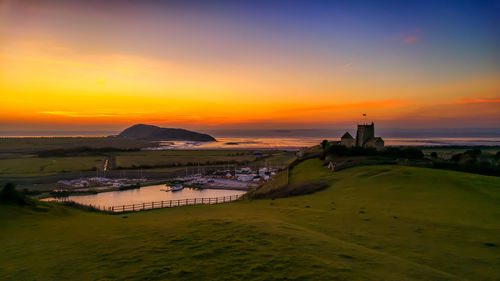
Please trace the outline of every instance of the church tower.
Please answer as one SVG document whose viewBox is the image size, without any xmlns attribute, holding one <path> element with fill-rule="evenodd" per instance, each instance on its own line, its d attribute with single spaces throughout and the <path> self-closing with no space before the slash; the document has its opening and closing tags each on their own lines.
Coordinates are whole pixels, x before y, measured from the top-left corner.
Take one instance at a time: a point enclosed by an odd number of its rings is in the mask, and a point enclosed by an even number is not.
<svg viewBox="0 0 500 281">
<path fill-rule="evenodd" d="M 362 124 L 358 124 L 357 132 L 356 137 L 356 146 L 364 147 L 365 144 L 367 140 L 374 137 L 374 125 L 373 121 L 370 125 Z"/>
</svg>

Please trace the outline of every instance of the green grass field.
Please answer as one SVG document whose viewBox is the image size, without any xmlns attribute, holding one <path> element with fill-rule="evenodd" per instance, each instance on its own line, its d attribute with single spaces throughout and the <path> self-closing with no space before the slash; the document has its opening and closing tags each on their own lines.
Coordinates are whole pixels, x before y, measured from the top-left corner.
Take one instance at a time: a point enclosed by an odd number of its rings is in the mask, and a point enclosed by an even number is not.
<svg viewBox="0 0 500 281">
<path fill-rule="evenodd" d="M 97 168 L 102 169 L 105 158 L 114 156 L 116 160 L 116 166 L 124 169 L 145 166 L 153 167 L 146 171 L 166 171 L 179 170 L 179 167 L 170 168 L 171 165 L 182 166 L 190 164 L 196 166 L 197 162 L 201 165 L 214 164 L 225 165 L 229 160 L 229 163 L 237 162 L 241 165 L 247 162 L 251 162 L 253 166 L 262 166 L 266 165 L 285 166 L 295 159 L 293 153 L 274 151 L 270 152 L 272 155 L 261 160 L 250 151 L 206 150 L 168 150 L 164 151 L 111 152 L 102 155 L 90 156 L 50 157 L 35 157 L 31 155 L 19 156 L 15 158 L 11 157 L 0 158 L 0 178 L 8 179 L 14 177 L 30 177 L 54 175 L 60 173 L 69 172 L 88 171 Z"/>
<path fill-rule="evenodd" d="M 330 183 L 330 187 L 314 194 L 273 200 L 258 200 L 208 206 L 194 206 L 165 209 L 120 215 L 108 215 L 81 211 L 60 206 L 45 207 L 35 210 L 11 206 L 0 206 L 0 243 L 2 250 L 0 257 L 0 280 L 276 280 L 499 280 L 500 276 L 500 184 L 499 178 L 449 171 L 397 166 L 367 166 L 348 169 L 333 173 L 321 166 L 321 162 L 315 159 L 304 161 L 290 172 L 290 183 L 296 183 L 321 180 Z"/>
<path fill-rule="evenodd" d="M 129 139 L 118 138 L 96 137 L 34 137 L 8 138 L 2 137 L 0 140 L 0 153 L 31 153 L 45 150 L 77 148 L 78 147 L 87 146 L 93 148 L 102 148 L 111 147 L 125 149 L 149 147 L 154 146 L 151 142 Z"/>
<path fill-rule="evenodd" d="M 116 166 L 125 168 L 135 166 L 139 166 L 144 165 L 148 166 L 177 165 L 185 165 L 189 163 L 198 163 L 202 165 L 213 163 L 232 161 L 243 162 L 256 160 L 257 157 L 247 151 L 206 150 L 167 150 L 165 151 L 146 151 L 132 152 L 114 153 L 116 156 Z"/>
<path fill-rule="evenodd" d="M 82 156 L 80 157 L 51 157 L 45 158 L 31 157 L 4 159 L 0 159 L 0 177 L 25 177 L 36 176 L 51 175 L 64 172 L 87 171 L 102 165 L 105 158 L 104 156 Z"/>
</svg>

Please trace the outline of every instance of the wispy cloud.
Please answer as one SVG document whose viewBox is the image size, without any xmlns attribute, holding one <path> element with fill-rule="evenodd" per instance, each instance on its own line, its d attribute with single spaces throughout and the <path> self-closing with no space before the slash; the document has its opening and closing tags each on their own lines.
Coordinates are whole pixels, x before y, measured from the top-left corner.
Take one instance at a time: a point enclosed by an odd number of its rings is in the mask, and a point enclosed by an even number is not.
<svg viewBox="0 0 500 281">
<path fill-rule="evenodd" d="M 67 111 L 42 111 L 36 113 L 42 114 L 55 115 L 59 116 L 76 117 L 113 117 L 120 116 L 115 114 L 97 113 L 86 113 Z"/>
<path fill-rule="evenodd" d="M 465 98 L 457 100 L 457 103 L 500 103 L 500 97 L 496 97 L 494 98 L 476 99 Z"/>
<path fill-rule="evenodd" d="M 343 65 L 344 68 L 348 68 L 352 67 L 354 63 L 351 61 Z"/>
<path fill-rule="evenodd" d="M 297 112 L 320 111 L 324 111 L 343 110 L 358 109 L 381 108 L 391 108 L 406 105 L 410 102 L 407 100 L 385 100 L 381 101 L 370 101 L 354 103 L 340 104 L 328 104 L 324 105 L 312 106 L 296 107 L 283 110 L 285 112 Z"/>
<path fill-rule="evenodd" d="M 398 33 L 397 36 L 401 42 L 408 44 L 412 44 L 416 42 L 420 39 L 421 34 L 421 30 L 419 28 L 415 28 L 415 29 L 409 31 Z"/>
<path fill-rule="evenodd" d="M 405 43 L 412 44 L 410 43 L 414 43 L 419 39 L 416 37 L 406 37 L 408 38 L 404 38 L 403 41 Z"/>
</svg>

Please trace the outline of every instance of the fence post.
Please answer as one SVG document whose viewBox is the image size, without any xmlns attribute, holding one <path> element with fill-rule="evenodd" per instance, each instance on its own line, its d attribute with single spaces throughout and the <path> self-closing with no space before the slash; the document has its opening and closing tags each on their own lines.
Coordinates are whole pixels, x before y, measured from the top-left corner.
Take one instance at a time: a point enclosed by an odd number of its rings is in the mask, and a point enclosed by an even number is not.
<svg viewBox="0 0 500 281">
<path fill-rule="evenodd" d="M 216 197 L 216 204 L 218 204 L 218 197 Z"/>
<path fill-rule="evenodd" d="M 188 199 L 186 199 L 186 204 L 184 205 L 188 205 Z"/>
<path fill-rule="evenodd" d="M 114 206 L 113 207 L 112 205 L 111 210 L 114 214 Z"/>
<path fill-rule="evenodd" d="M 145 208 L 145 203 L 143 203 L 143 211 Z"/>
<path fill-rule="evenodd" d="M 170 207 L 172 207 L 172 200 L 170 200 Z"/>
<path fill-rule="evenodd" d="M 135 204 L 131 204 L 133 205 L 133 211 L 135 211 Z"/>
<path fill-rule="evenodd" d="M 194 199 L 194 205 L 196 205 L 196 196 Z"/>
<path fill-rule="evenodd" d="M 177 206 L 180 206 L 180 200 L 181 199 L 177 200 Z"/>
<path fill-rule="evenodd" d="M 161 208 L 163 208 L 163 203 L 164 201 L 162 199 L 161 204 Z"/>
</svg>

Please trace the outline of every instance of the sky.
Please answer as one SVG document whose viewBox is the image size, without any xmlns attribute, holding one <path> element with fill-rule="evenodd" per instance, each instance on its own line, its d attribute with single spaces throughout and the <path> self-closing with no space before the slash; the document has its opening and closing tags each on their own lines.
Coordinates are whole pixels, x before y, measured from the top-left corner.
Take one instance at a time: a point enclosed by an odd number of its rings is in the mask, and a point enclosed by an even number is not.
<svg viewBox="0 0 500 281">
<path fill-rule="evenodd" d="M 500 128 L 500 1 L 233 1 L 31 0 L 0 0 L 0 130 L 105 130 L 123 128 L 136 123 L 154 124 L 167 127 L 241 129 L 290 129 L 347 127 L 362 121 L 362 113 L 382 127 L 438 128 L 443 127 Z"/>
</svg>

